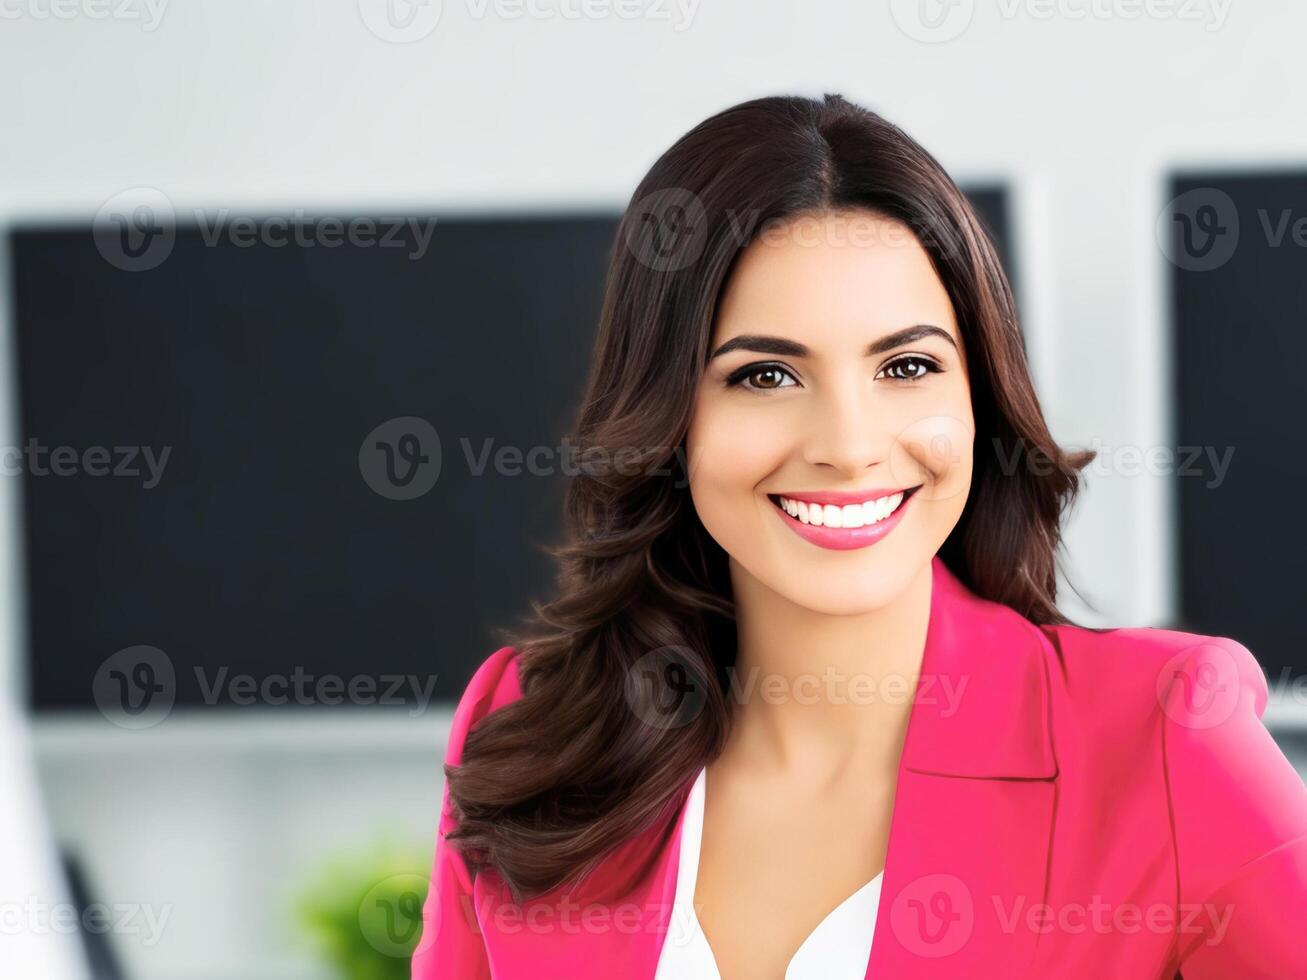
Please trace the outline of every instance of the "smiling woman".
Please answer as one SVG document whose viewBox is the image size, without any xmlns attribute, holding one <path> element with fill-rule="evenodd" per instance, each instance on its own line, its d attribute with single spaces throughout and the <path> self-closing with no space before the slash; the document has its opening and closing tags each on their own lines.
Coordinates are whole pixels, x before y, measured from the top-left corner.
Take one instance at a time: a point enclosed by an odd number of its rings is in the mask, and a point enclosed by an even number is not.
<svg viewBox="0 0 1307 980">
<path fill-rule="evenodd" d="M 694 506 L 709 535 L 741 566 L 733 582 L 737 600 L 743 574 L 811 609 L 842 616 L 885 605 L 902 592 L 959 523 L 971 483 L 974 428 L 965 354 L 952 304 L 927 252 L 903 223 L 871 212 L 825 212 L 797 217 L 744 249 L 724 292 L 714 325 L 713 354 L 698 388 L 687 444 Z M 802 541 L 849 554 L 837 558 Z"/>
<path fill-rule="evenodd" d="M 1307 917 L 1307 791 L 1260 723 L 1267 684 L 1250 652 L 1231 639 L 1152 629 L 1089 630 L 1069 623 L 1055 605 L 1061 521 L 1092 453 L 1065 453 L 1051 438 L 1033 388 L 1007 279 L 970 205 L 936 161 L 893 124 L 838 97 L 755 99 L 703 121 L 662 155 L 638 188 L 618 232 L 590 377 L 573 439 L 587 461 L 568 489 L 568 540 L 557 549 L 560 594 L 476 672 L 456 712 L 445 756 L 448 777 L 414 977 L 571 977 L 1159 977 L 1307 976 L 1307 954 L 1290 924 Z"/>
</svg>

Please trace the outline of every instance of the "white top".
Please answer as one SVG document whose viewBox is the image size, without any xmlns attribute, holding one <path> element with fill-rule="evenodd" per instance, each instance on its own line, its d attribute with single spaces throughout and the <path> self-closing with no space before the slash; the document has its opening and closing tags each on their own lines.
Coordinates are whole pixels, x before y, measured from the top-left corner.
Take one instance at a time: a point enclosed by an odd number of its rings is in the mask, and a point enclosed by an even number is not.
<svg viewBox="0 0 1307 980">
<path fill-rule="evenodd" d="M 721 980 L 713 953 L 702 931 L 693 906 L 702 834 L 706 769 L 701 769 L 687 798 L 681 818 L 681 839 L 678 870 L 671 920 L 657 966 L 655 980 Z M 869 960 L 883 877 L 878 874 L 832 910 L 805 939 L 786 967 L 785 980 L 864 980 Z"/>
</svg>

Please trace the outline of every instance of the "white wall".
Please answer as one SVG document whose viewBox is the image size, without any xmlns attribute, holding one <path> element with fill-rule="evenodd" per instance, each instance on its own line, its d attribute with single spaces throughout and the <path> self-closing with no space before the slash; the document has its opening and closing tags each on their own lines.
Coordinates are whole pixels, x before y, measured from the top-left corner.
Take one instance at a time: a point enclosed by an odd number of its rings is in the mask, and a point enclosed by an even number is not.
<svg viewBox="0 0 1307 980">
<path fill-rule="evenodd" d="M 958 3 L 944 9 L 972 19 L 959 37 L 923 44 L 903 31 L 916 4 L 699 0 L 685 30 L 671 2 L 668 20 L 507 18 L 476 0 L 445 0 L 438 26 L 419 42 L 387 44 L 364 27 L 372 0 L 171 0 L 155 30 L 122 20 L 41 18 L 51 0 L 0 0 L 0 212 L 94 211 L 124 188 L 147 185 L 163 189 L 177 206 L 393 206 L 447 209 L 575 204 L 621 206 L 654 157 L 689 126 L 719 108 L 763 93 L 839 91 L 902 124 L 960 178 L 1011 175 L 1018 183 L 1018 248 L 1037 380 L 1055 435 L 1066 443 L 1148 447 L 1168 443 L 1162 256 L 1154 245 L 1153 224 L 1163 204 L 1161 173 L 1172 164 L 1307 162 L 1300 79 L 1307 7 L 1270 0 L 1218 0 L 1149 4 L 1172 15 L 1146 16 L 1142 0 Z M 321 770 L 246 751 L 208 771 L 171 765 L 120 772 L 131 760 L 106 753 L 89 758 L 59 729 L 42 738 L 43 773 L 60 831 L 89 847 L 100 882 L 149 885 L 141 861 L 173 867 L 164 898 L 190 907 L 163 953 L 135 958 L 143 977 L 249 976 L 243 964 L 306 962 L 280 949 L 276 928 L 238 928 L 252 910 L 204 911 L 251 894 L 273 908 L 266 886 L 298 865 L 284 849 L 249 843 L 298 837 L 297 858 L 369 824 L 336 787 L 365 782 L 403 807 L 430 807 L 438 789 L 437 770 L 412 743 L 380 781 L 372 758 L 343 759 Z M 1071 577 L 1102 614 L 1089 614 L 1068 595 L 1067 609 L 1088 621 L 1132 625 L 1160 622 L 1173 607 L 1166 480 L 1108 474 L 1094 478 L 1068 529 Z M 151 854 L 149 842 L 166 830 L 138 822 L 167 803 L 174 822 L 167 854 Z M 9 637 L 0 676 L 13 693 L 16 643 Z M 576 9 L 580 0 L 534 0 L 534 9 Z M 13 615 L 13 592 L 0 587 L 0 611 Z"/>
</svg>

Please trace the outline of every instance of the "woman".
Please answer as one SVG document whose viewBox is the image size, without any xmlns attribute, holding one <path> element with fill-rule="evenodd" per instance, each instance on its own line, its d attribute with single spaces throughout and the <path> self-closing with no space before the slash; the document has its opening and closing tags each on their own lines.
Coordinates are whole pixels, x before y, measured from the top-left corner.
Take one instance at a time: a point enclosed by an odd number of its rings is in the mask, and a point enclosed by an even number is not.
<svg viewBox="0 0 1307 980">
<path fill-rule="evenodd" d="M 1307 949 L 1294 924 L 1307 921 L 1307 790 L 1260 723 L 1268 688 L 1253 656 L 1234 640 L 1149 628 L 1096 631 L 1071 625 L 1055 608 L 1055 551 L 1088 454 L 1066 455 L 1051 439 L 1033 389 L 1008 285 L 992 246 L 965 199 L 932 156 L 878 115 L 833 96 L 751 100 L 704 121 L 662 155 L 638 189 L 618 231 L 592 370 L 574 438 L 585 465 L 570 486 L 558 598 L 537 610 L 538 626 L 485 660 L 458 705 L 446 754 L 447 786 L 414 977 L 578 978 L 955 977 L 1307 977 Z"/>
</svg>

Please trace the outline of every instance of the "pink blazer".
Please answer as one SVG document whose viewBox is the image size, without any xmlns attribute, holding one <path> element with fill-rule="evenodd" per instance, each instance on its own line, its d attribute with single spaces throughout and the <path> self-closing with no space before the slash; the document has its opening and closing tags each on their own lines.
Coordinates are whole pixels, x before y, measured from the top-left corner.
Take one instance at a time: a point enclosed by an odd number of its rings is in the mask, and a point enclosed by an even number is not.
<svg viewBox="0 0 1307 980">
<path fill-rule="evenodd" d="M 1260 721 L 1269 696 L 1265 677 L 1250 652 L 1233 640 L 1152 628 L 1094 631 L 1073 627 L 1036 627 L 1006 606 L 977 598 L 936 556 L 921 685 L 911 711 L 900 766 L 868 977 L 1141 978 L 1307 978 L 1307 789 Z M 456 851 L 442 838 L 454 825 L 444 796 L 422 937 L 411 967 L 414 980 L 652 978 L 671 918 L 678 861 L 680 808 L 693 781 L 691 773 L 656 825 L 614 851 L 586 881 L 515 907 L 493 871 L 471 878 Z M 512 647 L 495 651 L 478 670 L 457 707 L 445 759 L 458 764 L 468 729 L 496 707 L 521 696 Z"/>
</svg>

